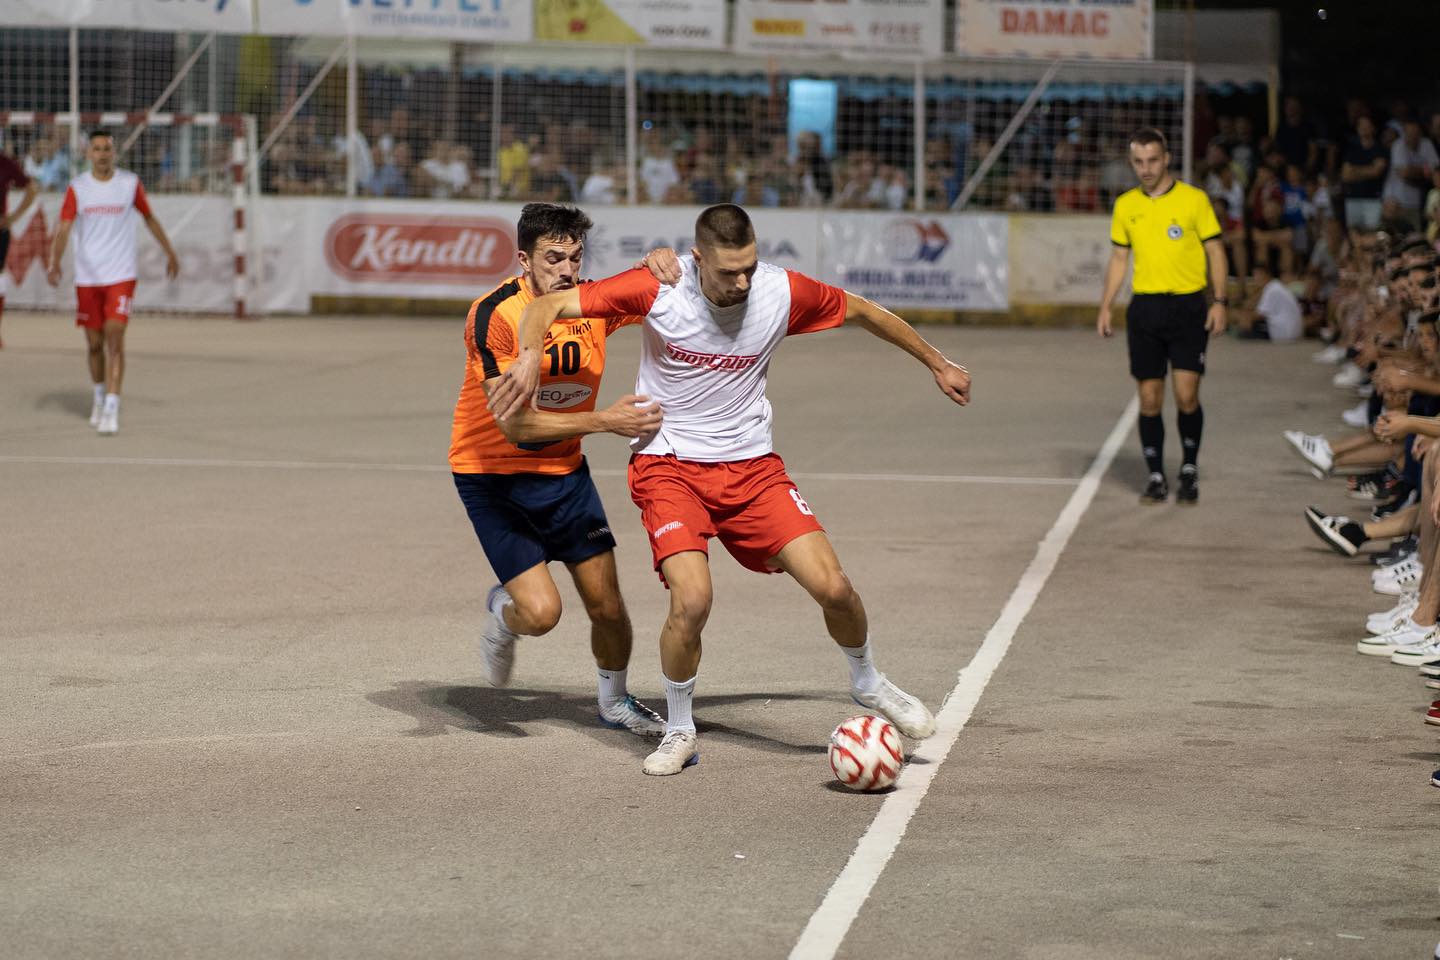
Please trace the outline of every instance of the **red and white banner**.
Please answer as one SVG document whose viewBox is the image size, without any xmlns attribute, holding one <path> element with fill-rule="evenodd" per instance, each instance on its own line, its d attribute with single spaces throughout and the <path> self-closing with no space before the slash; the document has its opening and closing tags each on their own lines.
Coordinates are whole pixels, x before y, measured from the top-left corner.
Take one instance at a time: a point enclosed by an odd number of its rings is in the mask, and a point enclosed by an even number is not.
<svg viewBox="0 0 1440 960">
<path fill-rule="evenodd" d="M 943 52 L 944 0 L 737 0 L 733 47 L 739 52 L 766 53 L 837 53 L 861 57 L 939 57 Z"/>
<path fill-rule="evenodd" d="M 1105 0 L 1104 4 L 1090 0 L 957 0 L 955 52 L 961 56 L 1123 59 L 1153 59 L 1154 15 L 1154 0 Z"/>
</svg>

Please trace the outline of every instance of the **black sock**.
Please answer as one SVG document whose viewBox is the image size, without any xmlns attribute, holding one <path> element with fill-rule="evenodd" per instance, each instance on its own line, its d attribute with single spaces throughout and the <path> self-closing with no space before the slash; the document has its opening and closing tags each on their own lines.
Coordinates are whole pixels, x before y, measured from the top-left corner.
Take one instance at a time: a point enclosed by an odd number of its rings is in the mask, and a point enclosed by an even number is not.
<svg viewBox="0 0 1440 960">
<path fill-rule="evenodd" d="M 1142 447 L 1142 453 L 1151 474 L 1163 474 L 1163 461 L 1164 427 L 1161 415 L 1149 416 L 1141 414 L 1139 418 L 1139 431 Z"/>
<path fill-rule="evenodd" d="M 1204 420 L 1203 410 L 1198 404 L 1194 411 L 1187 413 L 1182 411 L 1177 413 L 1177 428 L 1181 438 L 1183 461 L 1183 466 L 1195 467 L 1200 446 Z"/>
<path fill-rule="evenodd" d="M 1344 524 L 1339 528 L 1340 535 L 1357 547 L 1361 546 L 1367 539 L 1362 525 L 1352 521 Z"/>
</svg>

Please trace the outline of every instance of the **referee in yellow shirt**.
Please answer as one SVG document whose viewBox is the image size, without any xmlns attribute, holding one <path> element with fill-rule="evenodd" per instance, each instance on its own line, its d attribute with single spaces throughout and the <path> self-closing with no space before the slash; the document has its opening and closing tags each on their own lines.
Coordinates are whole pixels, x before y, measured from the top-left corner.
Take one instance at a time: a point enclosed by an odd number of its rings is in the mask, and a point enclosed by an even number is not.
<svg viewBox="0 0 1440 960">
<path fill-rule="evenodd" d="M 1129 161 L 1141 184 L 1116 199 L 1111 226 L 1112 251 L 1097 320 L 1097 332 L 1106 337 L 1112 336 L 1111 309 L 1134 253 L 1133 295 L 1126 313 L 1130 370 L 1137 383 L 1140 407 L 1139 434 L 1150 478 L 1140 499 L 1141 504 L 1164 503 L 1169 492 L 1163 465 L 1164 425 L 1161 417 L 1167 368 L 1174 371 L 1172 378 L 1183 457 L 1176 494 L 1177 504 L 1195 504 L 1198 499 L 1197 459 L 1204 422 L 1198 388 L 1204 372 L 1208 336 L 1225 331 L 1227 265 L 1220 228 L 1206 193 L 1173 177 L 1169 170 L 1170 155 L 1164 134 L 1149 128 L 1136 132 L 1129 140 Z M 1211 293 L 1207 310 L 1207 258 Z"/>
</svg>

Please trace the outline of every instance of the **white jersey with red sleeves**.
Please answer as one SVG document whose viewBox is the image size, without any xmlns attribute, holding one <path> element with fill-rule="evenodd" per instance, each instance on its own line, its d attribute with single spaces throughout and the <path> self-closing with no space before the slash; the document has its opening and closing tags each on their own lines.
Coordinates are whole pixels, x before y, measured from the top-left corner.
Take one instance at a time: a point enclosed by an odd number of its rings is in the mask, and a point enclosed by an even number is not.
<svg viewBox="0 0 1440 960">
<path fill-rule="evenodd" d="M 137 175 L 130 171 L 115 169 L 110 178 L 102 181 L 87 172 L 75 178 L 67 190 L 61 210 L 62 221 L 74 221 L 75 280 L 76 286 L 105 286 L 137 278 L 137 214 L 150 215 L 150 210 L 144 190 Z"/>
<path fill-rule="evenodd" d="M 703 294 L 693 256 L 681 257 L 682 278 L 675 286 L 663 286 L 646 270 L 633 270 L 580 288 L 583 316 L 645 315 L 636 391 L 661 404 L 664 420 L 657 435 L 632 441 L 632 451 L 649 455 L 672 454 L 683 461 L 734 462 L 772 453 L 772 411 L 765 394 L 769 360 L 784 336 L 832 328 L 842 324 L 846 313 L 845 291 L 763 261 L 756 266 L 747 300 L 731 307 L 716 307 Z"/>
</svg>

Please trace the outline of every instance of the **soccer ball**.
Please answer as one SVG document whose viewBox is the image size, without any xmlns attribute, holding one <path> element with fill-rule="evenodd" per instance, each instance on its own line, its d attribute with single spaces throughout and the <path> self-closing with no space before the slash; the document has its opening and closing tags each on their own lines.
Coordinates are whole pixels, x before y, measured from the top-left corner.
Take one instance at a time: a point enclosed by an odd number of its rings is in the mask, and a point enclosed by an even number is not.
<svg viewBox="0 0 1440 960">
<path fill-rule="evenodd" d="M 846 719 L 831 734 L 828 754 L 831 770 L 838 781 L 848 788 L 859 791 L 876 791 L 888 788 L 896 781 L 904 762 L 899 732 L 887 721 L 878 716 L 862 715 Z"/>
</svg>

